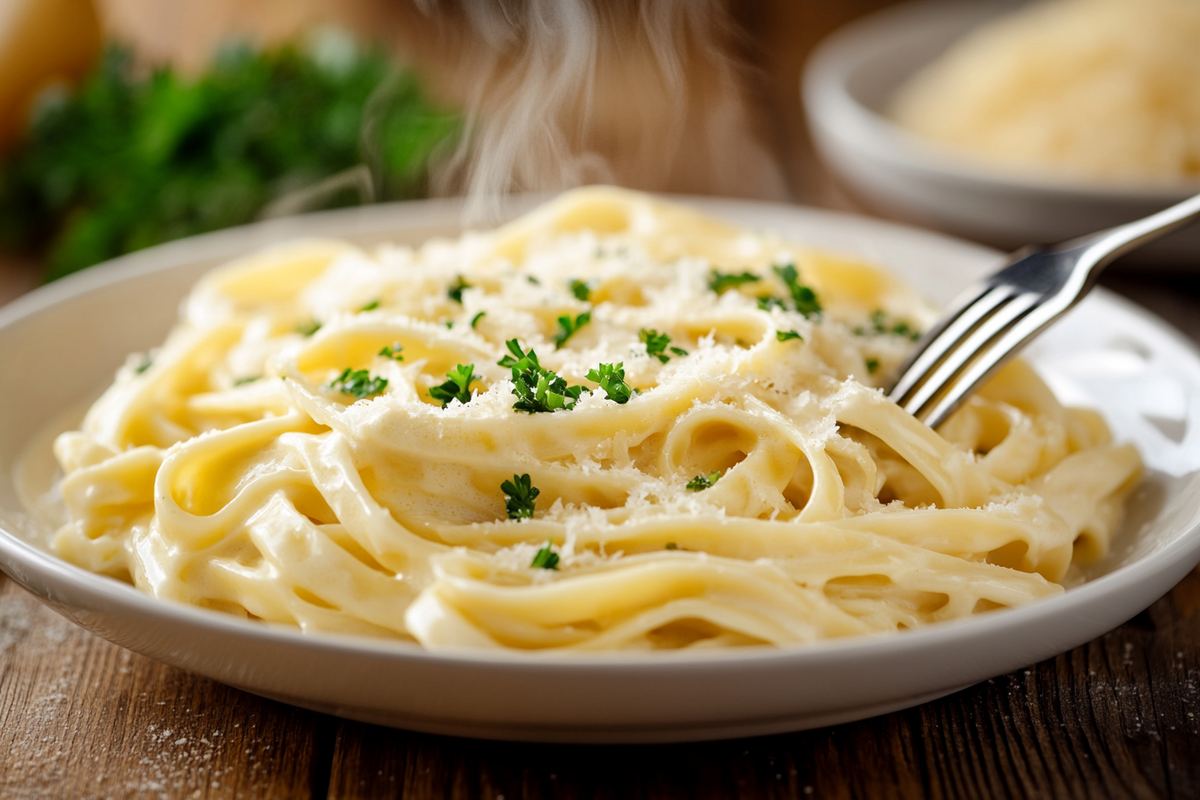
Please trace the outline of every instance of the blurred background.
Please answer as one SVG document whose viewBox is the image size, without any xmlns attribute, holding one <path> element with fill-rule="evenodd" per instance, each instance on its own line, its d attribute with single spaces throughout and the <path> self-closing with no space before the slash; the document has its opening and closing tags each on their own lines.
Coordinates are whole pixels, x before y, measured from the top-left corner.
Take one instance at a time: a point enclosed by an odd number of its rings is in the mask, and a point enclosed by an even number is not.
<svg viewBox="0 0 1200 800">
<path fill-rule="evenodd" d="M 877 213 L 927 224 L 1003 246 L 1061 232 L 1035 223 L 1069 221 L 1083 232 L 1200 190 L 1200 3 L 1195 0 L 1050 0 L 1058 15 L 998 24 L 919 92 L 897 87 L 897 78 L 938 57 L 973 30 L 1023 7 L 1017 0 L 947 0 L 898 6 L 891 0 L 757 0 L 173 0 L 0 0 L 0 302 L 40 283 L 160 242 L 276 216 L 348 205 L 465 194 L 467 223 L 486 223 L 507 191 L 549 191 L 589 182 L 610 182 L 648 190 L 750 197 Z M 821 70 L 830 109 L 819 110 L 815 148 L 799 83 L 816 44 L 855 20 L 862 32 Z M 1122 147 L 1142 159 L 1117 176 L 1071 171 L 1073 155 L 1097 151 L 1102 173 Z M 1035 35 L 1057 24 L 1090 33 L 1073 45 L 1055 38 L 1048 61 Z M 1110 140 L 1082 146 L 1068 123 L 1045 121 L 1056 114 L 1080 129 L 1109 128 Z M 904 118 L 877 86 L 916 97 Z"/>
</svg>

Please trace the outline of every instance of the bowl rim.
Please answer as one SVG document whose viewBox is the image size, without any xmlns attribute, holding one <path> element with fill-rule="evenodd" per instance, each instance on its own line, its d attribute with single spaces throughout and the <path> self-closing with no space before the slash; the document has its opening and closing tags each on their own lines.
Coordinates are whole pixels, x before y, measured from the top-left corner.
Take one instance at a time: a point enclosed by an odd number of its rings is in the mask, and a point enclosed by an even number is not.
<svg viewBox="0 0 1200 800">
<path fill-rule="evenodd" d="M 729 663 L 766 668 L 783 663 L 818 668 L 862 660 L 914 657 L 948 648 L 952 651 L 1065 618 L 1088 619 L 1090 606 L 1107 597 L 1133 592 L 1161 597 L 1200 560 L 1200 505 L 1189 517 L 1187 528 L 1166 545 L 1093 580 L 1038 602 L 902 632 L 822 640 L 795 647 L 757 647 L 731 651 L 534 653 L 455 648 L 428 650 L 417 644 L 334 633 L 307 634 L 293 628 L 244 620 L 218 612 L 154 598 L 125 583 L 79 568 L 39 548 L 0 523 L 0 560 L 10 578 L 53 606 L 57 598 L 32 589 L 28 576 L 49 577 L 92 602 L 84 610 L 113 609 L 194 627 L 242 641 L 390 661 L 408 661 L 505 670 L 561 671 L 707 671 Z M 323 212 L 223 230 L 173 242 L 118 258 L 39 288 L 0 309 L 0 332 L 86 293 L 169 270 L 184 269 L 206 259 L 246 251 L 278 237 L 356 222 L 359 233 L 379 233 L 386 220 L 401 214 L 428 227 L 444 226 L 446 214 L 461 208 L 461 199 L 404 202 Z M 852 214 L 775 203 L 721 198 L 672 197 L 712 211 L 714 206 L 773 209 L 883 230 L 894 229 L 957 248 L 967 245 L 983 256 L 995 251 L 950 236 Z M 1191 354 L 1200 370 L 1200 348 L 1171 326 L 1135 304 L 1099 288 L 1094 293 Z M 1178 579 L 1152 586 L 1151 579 L 1177 574 Z"/>
<path fill-rule="evenodd" d="M 1035 191 L 1064 201 L 1115 201 L 1170 205 L 1200 192 L 1200 178 L 1173 183 L 1153 184 L 1120 181 L 1094 182 L 1068 174 L 1049 178 L 1035 166 L 994 164 L 948 147 L 941 147 L 903 128 L 883 114 L 861 102 L 849 88 L 850 81 L 860 67 L 890 44 L 902 39 L 902 33 L 923 28 L 930 18 L 984 21 L 1027 4 L 1018 0 L 974 0 L 970 4 L 955 0 L 914 0 L 868 14 L 836 30 L 817 45 L 804 66 L 799 89 L 810 131 L 815 134 L 822 128 L 836 138 L 849 139 L 858 147 L 895 166 L 930 178 L 975 182 L 988 191 L 1017 192 Z"/>
</svg>

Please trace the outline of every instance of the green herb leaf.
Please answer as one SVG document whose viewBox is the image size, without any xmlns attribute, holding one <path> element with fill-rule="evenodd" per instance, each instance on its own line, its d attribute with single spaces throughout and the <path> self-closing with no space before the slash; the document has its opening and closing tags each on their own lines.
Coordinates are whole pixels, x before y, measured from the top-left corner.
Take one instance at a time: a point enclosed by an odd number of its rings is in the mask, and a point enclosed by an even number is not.
<svg viewBox="0 0 1200 800">
<path fill-rule="evenodd" d="M 233 381 L 233 386 L 240 386 L 252 383 L 260 379 L 261 376 L 250 376 L 239 378 Z"/>
<path fill-rule="evenodd" d="M 144 373 L 152 367 L 154 362 L 148 355 L 135 369 L 135 374 L 140 375 Z"/>
<path fill-rule="evenodd" d="M 521 347 L 518 340 L 514 338 L 506 341 L 506 345 L 512 355 L 505 355 L 498 363 L 499 366 L 513 368 L 519 367 L 522 371 L 530 365 L 535 366 L 539 366 L 538 357 L 534 351 L 525 352 Z"/>
<path fill-rule="evenodd" d="M 721 471 L 715 471 L 707 474 L 700 474 L 691 479 L 686 485 L 686 489 L 693 492 L 700 491 L 710 488 L 719 480 L 722 475 Z"/>
<path fill-rule="evenodd" d="M 923 334 L 907 322 L 902 320 L 892 321 L 882 309 L 878 309 L 872 312 L 870 319 L 871 329 L 867 329 L 860 327 L 854 328 L 853 333 L 861 336 L 870 334 L 879 335 L 892 335 L 901 336 L 917 342 Z"/>
<path fill-rule="evenodd" d="M 572 279 L 569 283 L 569 287 L 575 298 L 583 302 L 589 302 L 590 296 L 592 290 L 591 286 L 588 282 L 578 279 Z"/>
<path fill-rule="evenodd" d="M 404 360 L 402 353 L 403 348 L 398 342 L 394 342 L 392 345 L 386 346 L 379 351 L 378 355 L 385 358 L 399 362 Z"/>
<path fill-rule="evenodd" d="M 782 310 L 787 310 L 787 307 L 783 300 L 774 296 L 762 296 L 757 298 L 757 305 L 760 310 L 769 311 L 773 308 L 778 308 Z"/>
<path fill-rule="evenodd" d="M 624 380 L 625 374 L 623 363 L 611 364 L 602 363 L 587 373 L 587 379 L 596 382 L 600 389 L 604 391 L 607 398 L 619 404 L 626 404 L 632 396 L 633 391 Z"/>
<path fill-rule="evenodd" d="M 23 139 L 0 162 L 0 243 L 7 249 L 47 245 L 48 277 L 55 278 L 118 255 L 172 239 L 253 221 L 273 199 L 307 193 L 307 210 L 357 204 L 368 198 L 349 179 L 351 170 L 369 168 L 379 199 L 406 199 L 426 193 L 430 155 L 457 132 L 458 120 L 432 106 L 413 73 L 397 69 L 392 55 L 381 48 L 342 48 L 336 69 L 311 48 L 290 45 L 258 53 L 245 46 L 225 48 L 200 75 L 184 77 L 168 67 L 145 69 L 129 50 L 111 46 L 77 88 L 38 108 Z"/>
<path fill-rule="evenodd" d="M 571 409 L 584 390 L 581 386 L 570 386 L 554 372 L 541 367 L 536 354 L 533 350 L 527 352 L 522 349 L 517 339 L 512 339 L 505 342 L 512 355 L 506 355 L 497 363 L 501 366 L 511 368 L 513 391 L 517 398 L 513 409 L 530 413 L 551 412 Z"/>
<path fill-rule="evenodd" d="M 874 374 L 879 369 L 880 363 L 877 358 L 868 358 L 865 362 L 867 369 L 870 374 Z"/>
<path fill-rule="evenodd" d="M 798 340 L 803 341 L 803 337 L 796 330 L 781 331 L 783 330 L 776 330 L 776 337 L 779 342 L 785 342 L 791 340 Z"/>
<path fill-rule="evenodd" d="M 487 311 L 480 311 L 474 315 L 470 321 L 470 327 L 475 330 L 480 319 L 486 315 Z"/>
<path fill-rule="evenodd" d="M 678 550 L 678 545 L 674 542 L 668 542 L 664 545 L 666 550 Z"/>
<path fill-rule="evenodd" d="M 467 283 L 461 275 L 456 277 L 455 281 L 447 291 L 448 298 L 460 304 L 462 303 L 462 295 L 464 290 L 472 287 L 472 284 Z"/>
<path fill-rule="evenodd" d="M 713 268 L 707 285 L 714 293 L 721 294 L 728 290 L 742 285 L 759 281 L 760 277 L 750 272 L 734 273 L 723 273 Z"/>
<path fill-rule="evenodd" d="M 506 509 L 509 519 L 525 519 L 534 517 L 535 501 L 541 491 L 532 485 L 530 474 L 514 475 L 512 481 L 505 480 L 500 487 L 506 498 Z"/>
<path fill-rule="evenodd" d="M 385 390 L 388 383 L 387 379 L 382 377 L 371 377 L 367 369 L 353 370 L 347 367 L 339 376 L 330 382 L 328 386 L 343 393 L 351 395 L 360 400 L 381 394 Z"/>
<path fill-rule="evenodd" d="M 561 349 L 569 339 L 577 333 L 580 328 L 590 322 L 591 316 L 591 312 L 584 312 L 576 316 L 573 321 L 570 316 L 564 315 L 557 318 L 558 323 L 560 330 L 551 338 L 555 343 L 556 349 Z"/>
<path fill-rule="evenodd" d="M 772 268 L 775 273 L 787 286 L 796 311 L 810 318 L 820 315 L 822 307 L 814 291 L 799 281 L 799 275 L 793 263 L 780 266 L 776 265 Z"/>
<path fill-rule="evenodd" d="M 559 555 L 554 552 L 552 548 L 554 542 L 548 541 L 547 545 L 541 548 L 536 554 L 531 564 L 531 568 L 541 568 L 551 570 L 557 570 L 560 559 Z"/>
<path fill-rule="evenodd" d="M 428 392 L 432 398 L 441 402 L 443 408 L 447 407 L 451 401 L 456 399 L 463 404 L 469 403 L 473 397 L 470 388 L 471 382 L 482 379 L 473 373 L 474 364 L 464 365 L 460 364 L 446 374 L 447 381 L 438 386 L 431 387 Z"/>
<path fill-rule="evenodd" d="M 366 312 L 378 309 L 380 307 L 381 301 L 380 299 L 376 299 L 368 303 L 358 309 L 358 313 Z"/>
<path fill-rule="evenodd" d="M 669 335 L 650 329 L 644 328 L 639 331 L 639 340 L 646 345 L 647 354 L 658 359 L 662 363 L 667 363 L 671 357 L 666 352 L 667 350 L 679 356 L 687 355 L 687 351 L 677 347 L 670 346 L 671 339 Z"/>
<path fill-rule="evenodd" d="M 541 285 L 540 280 L 536 277 L 532 275 L 527 275 L 526 278 L 527 282 L 533 285 Z"/>
<path fill-rule="evenodd" d="M 320 330 L 323 324 L 315 320 L 310 320 L 310 321 L 299 323 L 296 327 L 296 331 L 306 337 L 310 337 Z"/>
</svg>

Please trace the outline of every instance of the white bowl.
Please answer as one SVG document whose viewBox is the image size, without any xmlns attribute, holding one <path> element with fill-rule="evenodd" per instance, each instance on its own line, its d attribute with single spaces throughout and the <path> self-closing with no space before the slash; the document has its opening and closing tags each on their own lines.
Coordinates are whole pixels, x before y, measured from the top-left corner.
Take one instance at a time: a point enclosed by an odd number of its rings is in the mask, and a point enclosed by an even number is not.
<svg viewBox="0 0 1200 800">
<path fill-rule="evenodd" d="M 453 202 L 425 202 L 331 212 L 219 232 L 146 250 L 44 287 L 0 311 L 0 568 L 52 607 L 97 635 L 156 659 L 268 697 L 355 719 L 435 733 L 539 741 L 616 742 L 684 741 L 771 733 L 834 724 L 912 706 L 1080 645 L 1127 620 L 1170 589 L 1200 560 L 1200 361 L 1192 345 L 1156 318 L 1099 289 L 1038 341 L 1028 355 L 1066 401 L 1097 406 L 1119 439 L 1135 442 L 1149 467 L 1113 556 L 1098 566 L 1087 583 L 1039 603 L 903 633 L 826 642 L 794 649 L 755 648 L 723 653 L 618 654 L 560 657 L 469 651 L 447 653 L 365 638 L 302 635 L 298 630 L 254 623 L 212 611 L 152 599 L 125 584 L 78 569 L 49 554 L 40 543 L 46 535 L 21 503 L 50 482 L 49 434 L 106 384 L 127 354 L 161 343 L 189 286 L 209 267 L 271 242 L 301 236 L 340 236 L 367 246 L 387 240 L 412 243 L 457 230 L 459 207 Z M 783 205 L 710 199 L 688 201 L 709 213 L 890 267 L 934 299 L 945 301 L 966 281 L 993 267 L 1000 254 L 964 242 L 883 222 Z"/>
<path fill-rule="evenodd" d="M 906 132 L 884 115 L 892 96 L 917 70 L 935 59 L 966 32 L 1022 5 L 1012 0 L 973 0 L 967 3 L 940 0 L 905 5 L 870 15 L 836 32 L 818 47 L 805 68 L 803 98 L 814 143 L 821 157 L 855 194 L 879 211 L 1010 250 L 1025 244 L 1058 242 L 1145 216 L 1200 192 L 1200 183 L 1167 188 L 1110 187 L 1039 177 L 970 160 Z M 1151 245 L 1126 260 L 1165 269 L 1200 270 L 1200 226 L 1193 226 Z"/>
</svg>

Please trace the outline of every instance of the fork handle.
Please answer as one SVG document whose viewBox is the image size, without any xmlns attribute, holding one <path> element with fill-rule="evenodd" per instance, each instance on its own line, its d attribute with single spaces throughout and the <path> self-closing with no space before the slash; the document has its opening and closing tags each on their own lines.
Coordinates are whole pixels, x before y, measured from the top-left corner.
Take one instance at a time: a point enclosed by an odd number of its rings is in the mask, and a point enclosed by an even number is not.
<svg viewBox="0 0 1200 800">
<path fill-rule="evenodd" d="M 1200 217 L 1200 193 L 1147 217 L 1065 242 L 1052 249 L 1057 252 L 1080 251 L 1079 260 L 1090 261 L 1090 277 L 1093 281 L 1105 266 L 1117 257 L 1179 228 Z"/>
</svg>

